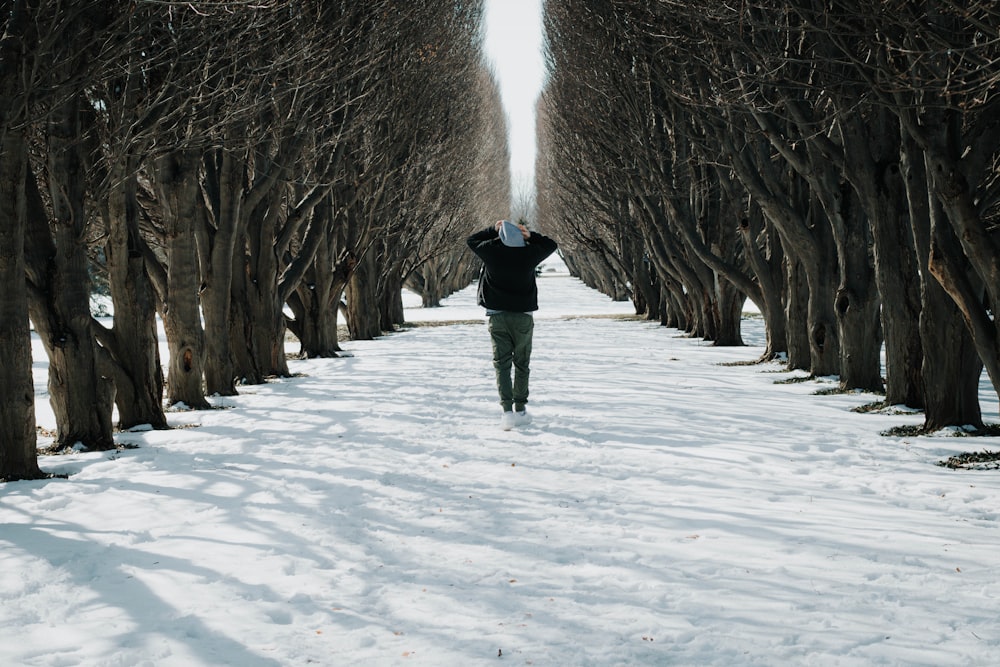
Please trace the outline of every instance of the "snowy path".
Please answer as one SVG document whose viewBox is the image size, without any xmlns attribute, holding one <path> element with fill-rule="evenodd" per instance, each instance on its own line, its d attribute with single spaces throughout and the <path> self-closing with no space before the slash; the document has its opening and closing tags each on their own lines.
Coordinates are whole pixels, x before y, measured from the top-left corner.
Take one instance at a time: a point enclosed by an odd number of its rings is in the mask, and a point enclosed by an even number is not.
<svg viewBox="0 0 1000 667">
<path fill-rule="evenodd" d="M 1000 590 L 998 579 L 1000 471 L 948 471 L 933 464 L 953 453 L 995 446 L 962 438 L 887 438 L 878 432 L 921 417 L 853 413 L 849 408 L 875 400 L 871 395 L 812 396 L 823 383 L 773 384 L 791 376 L 776 366 L 719 366 L 760 355 L 760 320 L 746 321 L 747 348 L 715 348 L 650 323 L 565 315 L 630 312 L 565 276 L 544 276 L 532 371 L 532 426 L 508 433 L 498 430 L 488 335 L 482 324 L 419 327 L 370 342 L 347 342 L 350 357 L 292 363 L 303 376 L 249 388 L 239 397 L 215 400 L 229 410 L 171 413 L 170 423 L 198 427 L 117 435 L 138 449 L 43 459 L 43 469 L 72 474 L 69 480 L 0 485 L 0 665 L 241 665 L 595 665 L 992 665 L 1000 661 Z M 470 288 L 433 311 L 410 310 L 410 319 L 482 320 Z M 995 401 L 983 400 L 988 420 L 997 420 Z"/>
</svg>

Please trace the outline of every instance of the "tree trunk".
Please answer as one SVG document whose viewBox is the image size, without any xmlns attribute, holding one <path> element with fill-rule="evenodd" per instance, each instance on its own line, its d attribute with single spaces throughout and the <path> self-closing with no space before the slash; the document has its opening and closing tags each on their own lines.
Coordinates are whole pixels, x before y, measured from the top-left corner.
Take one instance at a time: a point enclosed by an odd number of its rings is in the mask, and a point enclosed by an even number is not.
<svg viewBox="0 0 1000 667">
<path fill-rule="evenodd" d="M 0 222 L 0 284 L 7 286 L 0 294 L 0 356 L 4 361 L 0 366 L 0 482 L 21 479 L 36 479 L 44 477 L 38 465 L 31 341 L 26 283 L 25 244 L 26 210 L 24 189 L 27 169 L 27 150 L 21 130 L 10 130 L 7 114 L 0 115 Z"/>
<path fill-rule="evenodd" d="M 205 339 L 199 304 L 199 269 L 195 234 L 196 220 L 203 220 L 204 212 L 199 201 L 201 196 L 198 178 L 198 154 L 187 149 L 170 153 L 156 163 L 158 192 L 160 201 L 165 213 L 167 266 L 167 287 L 162 313 L 169 352 L 167 387 L 167 405 L 182 404 L 192 409 L 207 409 L 211 407 L 204 394 L 204 369 Z"/>
<path fill-rule="evenodd" d="M 436 308 L 441 306 L 441 302 L 444 297 L 442 275 L 443 267 L 441 262 L 436 258 L 430 258 L 423 264 L 413 271 L 406 281 L 406 286 L 420 295 L 422 308 Z"/>
<path fill-rule="evenodd" d="M 880 394 L 884 387 L 881 372 L 881 350 L 882 334 L 879 317 L 880 298 L 876 288 L 870 244 L 869 222 L 853 190 L 845 182 L 839 194 L 840 211 L 837 216 L 839 223 L 833 227 L 836 239 L 838 268 L 840 280 L 834 299 L 834 306 L 837 319 L 840 350 L 840 387 L 846 390 L 862 390 Z"/>
<path fill-rule="evenodd" d="M 661 325 L 681 331 L 690 331 L 693 327 L 689 308 L 687 303 L 682 297 L 683 290 L 678 282 L 670 276 L 658 274 L 658 283 L 660 287 L 660 299 Z"/>
<path fill-rule="evenodd" d="M 438 279 L 433 266 L 428 266 L 426 272 L 422 272 L 422 284 L 420 292 L 422 308 L 436 308 L 441 307 L 443 298 L 440 279 Z"/>
<path fill-rule="evenodd" d="M 920 270 L 921 306 L 919 325 L 923 355 L 921 370 L 923 381 L 922 401 L 925 413 L 924 430 L 935 431 L 948 426 L 982 425 L 978 388 L 982 366 L 956 305 L 929 271 L 929 259 L 933 242 L 932 219 L 942 215 L 928 191 L 924 159 L 913 143 L 904 137 L 904 172 L 913 238 Z"/>
<path fill-rule="evenodd" d="M 405 324 L 405 317 L 402 299 L 402 281 L 397 275 L 391 278 L 387 277 L 382 281 L 379 297 L 380 326 L 383 331 L 393 331 L 397 325 Z"/>
<path fill-rule="evenodd" d="M 812 248 L 803 248 L 803 268 L 809 289 L 807 312 L 810 349 L 810 373 L 815 376 L 831 376 L 840 374 L 840 343 L 834 303 L 835 291 L 833 287 L 839 283 L 836 253 L 829 222 L 818 203 L 814 199 L 810 212 L 812 236 Z"/>
<path fill-rule="evenodd" d="M 713 345 L 720 346 L 743 346 L 744 342 L 741 333 L 742 311 L 747 297 L 724 277 L 716 275 L 716 303 L 718 304 L 719 320 L 717 335 Z"/>
<path fill-rule="evenodd" d="M 804 250 L 803 258 L 809 273 L 812 351 L 814 361 L 821 365 L 812 372 L 821 375 L 839 374 L 841 388 L 881 392 L 883 388 L 881 372 L 881 330 L 879 324 L 879 295 L 875 287 L 868 216 L 860 204 L 858 195 L 846 180 L 847 153 L 858 153 L 856 145 L 865 139 L 843 129 L 850 121 L 841 124 L 841 141 L 839 145 L 822 130 L 829 121 L 817 119 L 818 109 L 795 95 L 782 103 L 793 122 L 786 133 L 773 115 L 756 113 L 755 118 L 776 149 L 808 186 L 810 191 L 811 243 Z M 836 323 L 836 338 L 832 336 L 826 320 L 831 315 Z M 795 135 L 800 137 L 805 150 L 795 150 Z M 829 286 L 837 285 L 830 297 L 829 313 L 827 303 Z M 835 262 L 828 266 L 828 255 Z"/>
<path fill-rule="evenodd" d="M 274 244 L 278 203 L 269 198 L 270 206 L 260 206 L 250 218 L 247 231 L 249 252 L 245 257 L 246 266 L 241 267 L 237 264 L 234 268 L 233 314 L 234 332 L 238 333 L 231 342 L 237 360 L 245 358 L 246 368 L 237 367 L 237 374 L 250 384 L 262 383 L 270 376 L 287 377 L 289 373 L 284 346 L 286 326 L 278 288 L 279 268 Z"/>
<path fill-rule="evenodd" d="M 786 282 L 783 274 L 784 268 L 784 256 L 779 237 L 773 225 L 768 224 L 758 208 L 754 207 L 740 221 L 739 227 L 744 249 L 744 254 L 757 280 L 758 287 L 756 304 L 764 319 L 766 338 L 766 347 L 761 359 L 766 360 L 774 359 L 781 353 L 788 353 L 788 340 L 784 299 Z"/>
<path fill-rule="evenodd" d="M 985 221 L 980 214 L 981 203 L 968 180 L 981 177 L 980 173 L 965 174 L 951 155 L 958 153 L 958 146 L 945 147 L 943 137 L 940 142 L 932 142 L 933 150 L 925 153 L 925 163 L 932 191 L 940 204 L 942 216 L 936 219 L 932 214 L 932 251 L 929 269 L 958 307 L 997 396 L 1000 396 L 1000 324 L 997 320 L 997 310 L 1000 306 L 1000 247 L 994 221 Z M 941 133 L 951 137 L 959 134 L 957 129 L 950 132 L 942 128 Z M 995 145 L 989 163 L 994 166 Z M 935 226 L 950 227 L 934 233 Z M 957 125 L 962 121 L 956 117 L 953 122 Z"/>
<path fill-rule="evenodd" d="M 709 312 L 708 291 L 693 268 L 686 261 L 677 241 L 673 237 L 659 204 L 649 197 L 640 195 L 642 205 L 638 214 L 653 267 L 657 273 L 661 284 L 670 294 L 671 307 L 675 308 L 678 323 L 684 324 L 679 328 L 694 337 L 704 338 L 712 335 L 706 316 Z"/>
<path fill-rule="evenodd" d="M 168 429 L 163 407 L 163 379 L 159 353 L 156 317 L 157 307 L 156 297 L 145 266 L 145 255 L 139 230 L 137 191 L 137 165 L 130 160 L 112 169 L 110 190 L 106 212 L 108 235 L 106 251 L 110 288 L 115 311 L 113 335 L 104 337 L 107 348 L 115 363 L 116 402 L 119 414 L 119 428 L 126 429 L 146 423 L 156 429 Z"/>
<path fill-rule="evenodd" d="M 801 263 L 793 257 L 786 255 L 787 287 L 787 298 L 785 306 L 785 312 L 788 358 L 787 363 L 789 369 L 809 370 L 811 366 L 810 347 L 807 309 L 809 298 L 809 293 Z"/>
<path fill-rule="evenodd" d="M 934 279 L 928 276 L 923 282 L 923 300 L 919 328 L 923 342 L 924 356 L 921 370 L 924 380 L 925 430 L 934 431 L 950 426 L 970 425 L 978 428 L 983 425 L 979 397 L 979 382 L 983 365 L 955 304 Z"/>
<path fill-rule="evenodd" d="M 718 319 L 718 328 L 714 343 L 718 346 L 744 346 L 741 330 L 743 309 L 747 296 L 741 285 L 748 281 L 755 291 L 759 290 L 759 283 L 753 283 L 751 277 L 744 271 L 733 272 L 721 270 L 712 264 L 707 265 L 713 272 L 714 301 L 717 305 Z M 740 256 L 741 244 L 737 222 L 739 218 L 738 202 L 733 196 L 730 188 L 719 188 L 720 196 L 718 210 L 713 212 L 714 219 L 710 229 L 706 234 L 713 255 L 725 260 L 725 266 L 731 266 L 735 268 Z"/>
<path fill-rule="evenodd" d="M 254 340 L 254 329 L 257 323 L 252 320 L 250 300 L 248 293 L 254 287 L 250 284 L 248 259 L 243 243 L 238 243 L 233 257 L 232 274 L 230 281 L 230 297 L 228 326 L 229 346 L 234 376 L 237 383 L 247 385 L 262 384 L 265 380 L 264 370 L 256 365 L 257 360 L 252 351 Z"/>
<path fill-rule="evenodd" d="M 335 308 L 331 286 L 332 264 L 330 260 L 329 238 L 325 237 L 320 243 L 320 247 L 311 264 L 306 270 L 302 280 L 289 298 L 289 306 L 295 318 L 289 321 L 288 327 L 300 342 L 300 356 L 307 358 L 335 357 L 340 350 L 337 340 L 335 320 L 330 311 Z"/>
<path fill-rule="evenodd" d="M 633 304 L 637 315 L 643 316 L 649 320 L 659 319 L 660 312 L 659 289 L 654 272 L 651 271 L 650 264 L 646 255 L 642 251 L 642 247 L 637 247 L 630 254 L 632 261 L 631 286 Z"/>
<path fill-rule="evenodd" d="M 314 283 L 305 283 L 297 289 L 293 301 L 298 303 L 293 308 L 296 313 L 297 328 L 293 329 L 300 342 L 300 354 L 306 358 L 316 358 L 337 357 L 341 350 L 337 328 L 339 304 L 342 291 L 335 294 L 331 291 L 331 284 L 325 281 Z"/>
<path fill-rule="evenodd" d="M 934 318 L 937 327 L 943 329 L 942 337 L 951 342 L 950 350 L 938 349 L 931 352 L 932 357 L 941 354 L 938 363 L 944 372 L 955 376 L 954 385 L 956 391 L 950 396 L 941 398 L 946 409 L 943 414 L 949 416 L 956 426 L 969 425 L 979 428 L 983 425 L 979 395 L 979 385 L 984 364 L 981 353 L 975 343 L 975 337 L 970 331 L 961 306 L 945 286 L 948 280 L 941 280 L 941 270 L 934 265 L 947 263 L 950 259 L 961 255 L 959 244 L 938 200 L 934 199 L 931 204 L 931 239 L 926 272 L 936 279 L 935 291 L 939 286 L 947 296 L 937 297 L 945 302 L 937 313 L 940 318 Z M 928 430 L 936 430 L 939 419 L 928 412 L 927 425 Z M 930 386 L 926 391 L 934 391 L 935 377 L 929 376 L 925 365 L 924 375 Z M 964 269 L 952 265 L 949 270 L 956 273 Z"/>
<path fill-rule="evenodd" d="M 230 343 L 231 291 L 236 240 L 243 237 L 240 233 L 240 210 L 245 167 L 239 157 L 226 150 L 219 150 L 206 160 L 205 186 L 208 199 L 211 203 L 212 220 L 205 220 L 206 226 L 198 235 L 200 263 L 202 274 L 201 302 L 204 320 L 205 340 L 205 381 L 207 394 L 224 396 L 237 395 L 235 382 L 236 374 Z"/>
<path fill-rule="evenodd" d="M 310 266 L 290 299 L 290 305 L 295 316 L 295 326 L 290 328 L 299 337 L 301 348 L 300 353 L 307 358 L 336 357 L 341 350 L 339 343 L 338 320 L 340 305 L 346 285 L 356 265 L 353 255 L 345 253 L 335 265 L 333 258 L 335 249 L 333 235 L 325 234 Z M 326 206 L 316 212 L 324 216 L 330 213 Z"/>
<path fill-rule="evenodd" d="M 52 209 L 51 226 L 33 174 L 26 179 L 27 220 L 26 259 L 29 278 L 29 312 L 49 358 L 48 390 L 57 426 L 56 448 L 68 448 L 78 444 L 90 450 L 114 449 L 112 421 L 114 390 L 110 369 L 98 359 L 89 306 L 90 284 L 86 247 L 82 240 L 86 227 L 84 162 L 78 152 L 82 147 L 77 97 L 53 109 L 48 126 L 48 168 L 47 181 Z"/>
<path fill-rule="evenodd" d="M 839 375 L 840 357 L 836 318 L 833 305 L 834 285 L 838 284 L 837 263 L 829 220 L 801 176 L 788 168 L 777 169 L 772 160 L 771 147 L 764 139 L 752 149 L 738 149 L 727 139 L 727 151 L 735 172 L 772 224 L 777 228 L 788 264 L 790 278 L 805 278 L 797 285 L 809 288 L 806 303 L 801 303 L 794 284 L 789 282 L 789 298 L 786 304 L 789 344 L 789 363 L 792 368 L 802 368 L 798 336 L 793 318 L 797 318 L 804 307 L 809 357 L 808 368 L 813 375 Z"/>
<path fill-rule="evenodd" d="M 377 272 L 373 255 L 370 250 L 360 259 L 354 272 L 347 285 L 345 296 L 347 303 L 347 326 L 353 340 L 371 340 L 381 336 L 382 332 L 380 326 L 379 307 L 376 290 Z"/>
<path fill-rule="evenodd" d="M 885 404 L 923 408 L 922 349 L 919 331 L 920 303 L 920 285 L 902 174 L 899 124 L 887 110 L 874 109 L 872 118 L 848 117 L 842 125 L 843 132 L 850 136 L 843 141 L 848 167 L 846 171 L 869 217 L 872 242 L 876 284 L 881 298 L 881 319 L 885 350 Z"/>
</svg>

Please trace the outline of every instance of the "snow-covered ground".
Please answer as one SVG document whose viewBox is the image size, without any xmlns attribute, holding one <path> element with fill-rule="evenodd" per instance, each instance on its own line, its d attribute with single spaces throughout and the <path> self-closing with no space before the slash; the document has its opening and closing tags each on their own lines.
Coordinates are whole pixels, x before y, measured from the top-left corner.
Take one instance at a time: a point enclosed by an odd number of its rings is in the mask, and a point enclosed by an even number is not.
<svg viewBox="0 0 1000 667">
<path fill-rule="evenodd" d="M 346 342 L 344 358 L 291 362 L 296 377 L 245 388 L 241 396 L 212 399 L 221 410 L 169 413 L 173 431 L 118 433 L 116 440 L 137 449 L 43 458 L 42 468 L 70 478 L 0 485 L 0 665 L 74 666 L 497 665 L 841 665 L 992 665 L 1000 663 L 1000 471 L 951 471 L 935 464 L 951 454 L 990 447 L 991 440 L 950 437 L 884 437 L 885 428 L 921 422 L 920 415 L 858 414 L 850 408 L 875 401 L 871 394 L 814 395 L 833 381 L 775 383 L 794 376 L 777 365 L 722 365 L 757 358 L 764 342 L 760 319 L 745 320 L 746 348 L 718 348 L 647 322 L 577 315 L 629 314 L 630 305 L 612 302 L 562 273 L 542 274 L 532 373 L 532 425 L 510 433 L 499 430 L 487 332 L 472 287 L 451 297 L 440 310 L 407 309 L 410 321 L 476 321 L 408 329 L 376 341 Z M 53 427 L 45 396 L 44 354 L 36 347 L 39 425 Z M 984 412 L 995 423 L 996 399 L 984 384 Z"/>
</svg>

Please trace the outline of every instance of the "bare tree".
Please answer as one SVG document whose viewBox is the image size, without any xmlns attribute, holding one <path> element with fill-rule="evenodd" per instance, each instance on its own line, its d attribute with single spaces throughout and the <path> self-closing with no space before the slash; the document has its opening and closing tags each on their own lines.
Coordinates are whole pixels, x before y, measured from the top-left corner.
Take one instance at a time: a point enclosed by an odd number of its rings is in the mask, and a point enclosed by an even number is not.
<svg viewBox="0 0 1000 667">
<path fill-rule="evenodd" d="M 171 350 L 166 402 L 207 408 L 206 394 L 233 394 L 237 379 L 254 382 L 288 371 L 283 353 L 286 324 L 299 334 L 307 353 L 336 353 L 336 317 L 344 290 L 362 269 L 368 273 L 355 286 L 372 299 L 354 299 L 365 321 L 381 325 L 400 315 L 399 286 L 420 266 L 449 274 L 447 281 L 427 274 L 437 293 L 471 279 L 470 263 L 448 248 L 492 194 L 508 187 L 496 185 L 496 137 L 485 151 L 477 142 L 496 99 L 476 82 L 481 75 L 481 3 L 442 5 L 265 0 L 257 3 L 122 4 L 100 3 L 66 9 L 55 2 L 15 8 L 3 17 L 0 81 L 5 87 L 0 161 L 9 193 L 2 209 L 13 253 L 2 269 L 26 277 L 4 305 L 3 341 L 11 353 L 9 388 L 31 387 L 27 324 L 29 314 L 50 356 L 50 389 L 58 425 L 57 446 L 112 447 L 111 406 L 116 400 L 123 428 L 139 423 L 166 426 L 155 316 L 159 308 Z M 33 400 L 4 399 L 4 470 L 14 476 L 35 476 Z M 106 328 L 89 314 L 90 258 L 99 257 L 112 288 L 117 318 Z M 487 188 L 473 176 L 482 158 L 495 182 Z M 416 220 L 420 234 L 401 235 Z"/>
<path fill-rule="evenodd" d="M 372 230 L 368 249 L 359 253 L 358 265 L 346 291 L 348 325 L 352 338 L 371 338 L 403 321 L 401 288 L 409 273 L 419 263 L 421 250 L 432 253 L 437 239 L 457 245 L 466 226 L 460 224 L 473 191 L 471 164 L 478 152 L 476 146 L 482 98 L 476 94 L 482 59 L 480 43 L 482 4 L 443 5 L 418 3 L 419 14 L 410 17 L 405 28 L 396 32 L 400 37 L 383 116 L 375 120 L 367 136 L 365 159 L 379 165 L 385 186 L 375 190 L 366 205 L 378 215 L 379 226 Z"/>
<path fill-rule="evenodd" d="M 504 126 L 496 121 L 502 111 L 496 82 L 485 72 L 482 50 L 471 33 L 461 41 L 467 48 L 455 54 L 456 62 L 450 67 L 451 75 L 439 91 L 444 99 L 451 99 L 447 117 L 441 122 L 442 138 L 436 142 L 440 155 L 427 156 L 414 175 L 418 179 L 410 189 L 416 196 L 407 208 L 418 213 L 405 229 L 410 245 L 394 244 L 398 260 L 398 269 L 388 272 L 400 282 L 387 286 L 393 300 L 400 294 L 400 286 L 420 271 L 419 291 L 426 305 L 435 305 L 446 295 L 468 283 L 471 259 L 463 241 L 468 232 L 481 227 L 497 213 L 498 200 L 509 196 L 510 182 Z M 383 313 L 384 324 L 402 324 L 401 310 L 394 319 L 390 313 Z"/>
<path fill-rule="evenodd" d="M 94 232 L 96 213 L 88 194 L 98 150 L 93 121 L 94 110 L 86 95 L 86 89 L 99 75 L 102 60 L 91 56 L 95 51 L 113 59 L 126 47 L 117 37 L 122 31 L 120 7 L 112 2 L 73 8 L 70 12 L 52 2 L 35 7 L 32 24 L 40 31 L 28 42 L 36 70 L 45 79 L 17 92 L 32 97 L 26 121 L 33 141 L 33 154 L 26 180 L 25 199 L 28 223 L 25 250 L 30 317 L 49 357 L 49 394 L 57 424 L 56 447 L 70 447 L 79 443 L 94 450 L 114 447 L 112 434 L 113 368 L 108 351 L 96 344 L 96 327 L 89 308 L 90 286 L 88 244 Z"/>
<path fill-rule="evenodd" d="M 422 241 L 416 253 L 404 263 L 404 285 L 421 296 L 423 307 L 437 307 L 445 297 L 469 285 L 478 275 L 479 263 L 462 241 L 468 235 L 503 215 L 509 205 L 511 181 L 505 117 L 498 85 L 493 72 L 481 61 L 472 73 L 471 90 L 467 104 L 469 121 L 463 141 L 446 161 L 452 175 L 440 179 L 445 186 L 438 209 L 440 218 Z"/>
<path fill-rule="evenodd" d="M 786 347 L 790 366 L 839 377 L 844 388 L 881 389 L 879 345 L 885 336 L 887 400 L 926 408 L 926 428 L 981 422 L 975 388 L 983 361 L 989 369 L 998 357 L 990 285 L 996 284 L 995 236 L 997 127 L 990 88 L 995 82 L 997 10 L 989 3 L 862 3 L 748 2 L 707 7 L 669 1 L 587 4 L 563 0 L 546 4 L 547 53 L 550 75 L 540 116 L 539 210 L 569 237 L 567 263 L 582 274 L 580 256 L 630 277 L 634 298 L 651 313 L 658 294 L 660 320 L 704 336 L 725 338 L 726 297 L 710 292 L 721 278 L 757 302 L 766 315 L 770 357 Z M 638 263 L 627 261 L 636 238 L 652 278 L 642 278 Z M 742 244 L 734 243 L 733 228 L 741 230 Z M 958 308 L 940 301 L 948 293 Z"/>
<path fill-rule="evenodd" d="M 1000 126 L 993 91 L 1000 75 L 995 64 L 1000 53 L 995 37 L 1000 15 L 994 2 L 888 3 L 877 5 L 844 1 L 833 16 L 819 16 L 803 8 L 798 10 L 804 20 L 829 37 L 839 58 L 868 89 L 872 98 L 897 116 L 902 132 L 908 191 L 914 238 L 926 276 L 933 276 L 957 306 L 981 362 L 972 361 L 959 334 L 957 353 L 941 359 L 943 334 L 955 341 L 951 315 L 931 325 L 931 313 L 922 314 L 920 328 L 923 339 L 927 429 L 958 423 L 979 424 L 978 377 L 983 362 L 996 390 L 1000 394 L 1000 334 L 991 313 L 996 312 L 1000 238 L 995 224 L 998 198 L 996 162 L 1000 153 Z M 922 286 L 923 307 L 939 317 L 949 309 L 937 301 L 938 288 L 924 282 Z M 929 192 L 932 197 L 929 207 L 921 201 Z"/>
<path fill-rule="evenodd" d="M 1 19 L 0 48 L 0 179 L 0 279 L 6 287 L 0 295 L 0 358 L 4 359 L 0 373 L 0 480 L 31 479 L 44 477 L 37 463 L 34 401 L 27 287 L 24 279 L 26 268 L 24 253 L 27 219 L 25 186 L 28 164 L 28 143 L 25 134 L 30 91 L 20 87 L 34 67 L 26 47 L 38 37 L 33 35 L 27 7 L 15 4 Z"/>
</svg>

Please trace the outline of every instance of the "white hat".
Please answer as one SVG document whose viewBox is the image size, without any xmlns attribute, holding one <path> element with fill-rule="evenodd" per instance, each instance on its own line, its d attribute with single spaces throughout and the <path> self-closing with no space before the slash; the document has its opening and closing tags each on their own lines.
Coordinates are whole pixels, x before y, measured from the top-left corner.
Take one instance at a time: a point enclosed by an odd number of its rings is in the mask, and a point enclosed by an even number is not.
<svg viewBox="0 0 1000 667">
<path fill-rule="evenodd" d="M 519 227 L 507 220 L 503 220 L 498 233 L 503 244 L 509 247 L 521 247 L 525 246 L 525 239 Z"/>
</svg>

